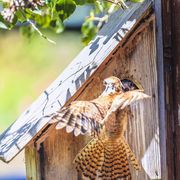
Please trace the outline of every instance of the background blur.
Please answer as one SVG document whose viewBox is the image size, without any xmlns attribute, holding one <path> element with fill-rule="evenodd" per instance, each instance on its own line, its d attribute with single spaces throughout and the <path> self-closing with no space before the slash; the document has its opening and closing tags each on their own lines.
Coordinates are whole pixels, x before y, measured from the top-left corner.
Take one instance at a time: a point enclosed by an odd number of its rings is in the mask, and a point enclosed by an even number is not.
<svg viewBox="0 0 180 180">
<path fill-rule="evenodd" d="M 46 32 L 44 33 L 58 44 L 54 45 L 36 35 L 31 39 L 27 39 L 21 35 L 19 31 L 0 31 L 0 134 L 26 109 L 41 93 L 53 81 L 57 78 L 57 77 L 73 59 L 83 47 L 80 31 L 77 30 L 81 23 L 78 19 L 77 12 L 66 24 L 72 29 L 59 35 L 54 33 Z M 8 164 L 4 163 L 0 160 L 0 180 L 18 180 L 25 179 L 25 161 L 22 151 L 19 155 Z M 81 21 L 83 20 L 82 16 L 86 16 L 89 12 L 85 8 L 85 12 L 78 13 L 81 17 Z M 72 31 L 75 27 L 76 31 Z"/>
</svg>

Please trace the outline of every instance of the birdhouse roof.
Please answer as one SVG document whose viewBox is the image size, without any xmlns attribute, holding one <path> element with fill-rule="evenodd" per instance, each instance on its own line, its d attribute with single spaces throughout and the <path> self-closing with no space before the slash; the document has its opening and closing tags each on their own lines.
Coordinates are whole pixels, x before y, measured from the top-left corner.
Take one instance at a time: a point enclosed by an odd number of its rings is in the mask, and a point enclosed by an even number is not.
<svg viewBox="0 0 180 180">
<path fill-rule="evenodd" d="M 52 114 L 64 106 L 67 101 L 73 96 L 80 91 L 82 86 L 90 80 L 93 74 L 100 66 L 107 61 L 107 57 L 115 52 L 117 47 L 123 43 L 133 30 L 137 26 L 141 19 L 147 11 L 151 9 L 152 4 L 152 0 L 146 0 L 142 3 L 132 3 L 132 2 L 128 4 L 129 8 L 125 10 L 119 10 L 114 13 L 109 19 L 108 23 L 104 25 L 104 26 L 98 34 L 93 41 L 90 42 L 88 46 L 86 46 L 63 72 L 58 77 L 37 99 L 30 107 L 26 109 L 12 125 L 0 135 L 0 159 L 5 162 L 8 162 L 16 156 L 35 136 L 47 126 Z"/>
</svg>

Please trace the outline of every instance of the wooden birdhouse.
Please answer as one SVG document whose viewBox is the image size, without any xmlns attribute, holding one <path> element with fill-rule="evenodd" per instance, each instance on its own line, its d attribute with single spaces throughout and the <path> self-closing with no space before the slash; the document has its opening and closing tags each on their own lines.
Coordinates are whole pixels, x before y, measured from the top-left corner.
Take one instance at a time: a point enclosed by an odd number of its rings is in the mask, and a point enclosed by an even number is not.
<svg viewBox="0 0 180 180">
<path fill-rule="evenodd" d="M 129 3 L 129 8 L 125 10 L 119 10 L 112 15 L 93 41 L 80 52 L 80 53 L 64 71 L 40 96 L 0 137 L 0 159 L 6 162 L 10 162 L 21 150 L 25 149 L 25 156 L 27 180 L 76 180 L 82 178 L 77 173 L 74 167 L 73 160 L 80 149 L 82 149 L 89 139 L 89 137 L 80 135 L 76 137 L 71 133 L 66 133 L 64 129 L 60 130 L 56 130 L 54 125 L 48 124 L 52 114 L 64 106 L 75 100 L 90 100 L 99 96 L 103 89 L 102 80 L 113 75 L 123 79 L 127 78 L 132 79 L 140 83 L 146 93 L 152 97 L 150 100 L 136 103 L 131 106 L 131 110 L 133 115 L 128 121 L 127 140 L 140 163 L 142 167 L 140 171 L 131 170 L 133 180 L 166 179 L 168 170 L 164 152 L 166 153 L 166 145 L 164 139 L 164 134 L 163 123 L 166 119 L 162 119 L 162 112 L 164 108 L 161 97 L 163 92 L 162 86 L 161 67 L 159 51 L 157 52 L 161 41 L 157 40 L 160 34 L 156 30 L 156 22 L 155 20 L 158 15 L 153 7 L 153 1 L 146 0 L 142 3 Z"/>
</svg>

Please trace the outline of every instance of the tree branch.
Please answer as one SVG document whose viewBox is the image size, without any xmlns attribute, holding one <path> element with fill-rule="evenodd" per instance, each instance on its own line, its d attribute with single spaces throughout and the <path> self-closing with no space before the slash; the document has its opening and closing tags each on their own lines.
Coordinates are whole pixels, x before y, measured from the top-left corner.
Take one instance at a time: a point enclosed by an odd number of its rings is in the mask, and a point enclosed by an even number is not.
<svg viewBox="0 0 180 180">
<path fill-rule="evenodd" d="M 41 32 L 32 20 L 28 19 L 22 10 L 20 10 L 21 13 L 26 20 L 33 28 L 41 37 L 45 39 L 49 42 L 53 44 L 56 44 L 56 42 L 50 39 L 45 35 Z"/>
</svg>

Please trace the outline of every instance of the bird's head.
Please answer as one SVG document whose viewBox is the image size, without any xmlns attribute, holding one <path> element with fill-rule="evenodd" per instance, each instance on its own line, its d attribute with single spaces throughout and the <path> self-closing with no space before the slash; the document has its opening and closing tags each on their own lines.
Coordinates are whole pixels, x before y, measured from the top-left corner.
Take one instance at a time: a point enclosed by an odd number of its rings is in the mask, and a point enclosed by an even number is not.
<svg viewBox="0 0 180 180">
<path fill-rule="evenodd" d="M 114 76 L 110 76 L 112 77 L 109 77 L 105 79 L 104 78 L 103 84 L 105 85 L 105 89 L 103 93 L 104 94 L 109 94 L 117 92 L 123 92 L 135 90 L 144 90 L 141 85 L 140 83 L 135 80 L 129 79 L 130 78 L 121 79 L 121 80 L 118 78 Z"/>
<path fill-rule="evenodd" d="M 144 90 L 140 83 L 137 81 L 132 79 L 126 78 L 125 79 L 121 79 L 122 87 L 122 89 L 124 92 L 134 90 Z"/>
<path fill-rule="evenodd" d="M 122 86 L 121 86 L 122 84 L 119 78 L 118 78 L 114 76 L 110 76 L 112 77 L 109 77 L 105 79 L 104 79 L 103 83 L 105 86 L 105 88 L 104 93 L 108 94 L 116 92 L 120 92 L 122 90 Z"/>
</svg>

